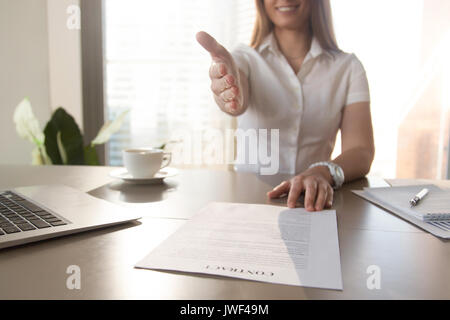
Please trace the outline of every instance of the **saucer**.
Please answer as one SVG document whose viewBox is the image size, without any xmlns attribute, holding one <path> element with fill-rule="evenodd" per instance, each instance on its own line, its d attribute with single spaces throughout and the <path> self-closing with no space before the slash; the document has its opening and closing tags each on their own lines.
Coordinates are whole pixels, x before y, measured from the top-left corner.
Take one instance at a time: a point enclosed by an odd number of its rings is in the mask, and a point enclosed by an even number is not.
<svg viewBox="0 0 450 320">
<path fill-rule="evenodd" d="M 153 184 L 162 183 L 165 178 L 172 177 L 178 174 L 178 170 L 176 168 L 166 167 L 157 172 L 153 177 L 145 178 L 135 178 L 128 172 L 126 168 L 121 168 L 114 170 L 109 173 L 109 176 L 115 178 L 120 179 L 126 182 L 136 184 Z"/>
</svg>

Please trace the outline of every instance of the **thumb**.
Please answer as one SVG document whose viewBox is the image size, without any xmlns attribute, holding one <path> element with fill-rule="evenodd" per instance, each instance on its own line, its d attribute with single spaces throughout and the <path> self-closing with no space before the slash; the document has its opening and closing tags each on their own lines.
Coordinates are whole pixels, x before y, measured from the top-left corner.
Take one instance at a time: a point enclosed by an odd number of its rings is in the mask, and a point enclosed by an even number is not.
<svg viewBox="0 0 450 320">
<path fill-rule="evenodd" d="M 207 33 L 203 31 L 201 31 L 196 34 L 196 38 L 200 45 L 210 53 L 213 60 L 219 60 L 228 59 L 230 56 L 229 52 L 221 45 L 211 36 Z"/>
</svg>

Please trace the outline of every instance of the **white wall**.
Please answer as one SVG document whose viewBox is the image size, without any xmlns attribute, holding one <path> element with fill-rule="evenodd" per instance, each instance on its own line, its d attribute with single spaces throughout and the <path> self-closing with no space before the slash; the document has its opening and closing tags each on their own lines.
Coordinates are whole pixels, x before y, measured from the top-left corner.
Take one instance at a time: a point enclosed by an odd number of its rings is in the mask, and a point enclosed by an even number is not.
<svg viewBox="0 0 450 320">
<path fill-rule="evenodd" d="M 0 164 L 11 163 L 31 163 L 31 151 L 33 147 L 30 143 L 19 138 L 16 132 L 13 122 L 13 113 L 16 106 L 24 97 L 29 97 L 34 107 L 34 111 L 42 127 L 50 115 L 49 90 L 48 46 L 47 25 L 47 10 L 45 1 L 13 0 L 0 0 L 0 141 L 1 151 Z"/>
<path fill-rule="evenodd" d="M 82 117 L 82 100 L 81 77 L 81 69 L 80 30 L 67 28 L 67 18 L 72 15 L 66 11 L 72 5 L 79 6 L 79 0 L 47 0 L 48 20 L 49 63 L 50 99 L 50 103 L 53 109 L 62 106 L 74 117 L 81 129 L 83 124 Z"/>
<path fill-rule="evenodd" d="M 24 97 L 28 97 L 32 104 L 34 112 L 40 123 L 42 130 L 50 117 L 53 109 L 61 105 L 65 107 L 75 118 L 80 126 L 82 126 L 80 48 L 79 30 L 70 30 L 66 28 L 67 6 L 73 3 L 78 4 L 78 0 L 0 0 L 0 141 L 1 151 L 0 164 L 31 164 L 31 151 L 33 147 L 31 143 L 18 137 L 12 120 L 15 107 Z"/>
</svg>

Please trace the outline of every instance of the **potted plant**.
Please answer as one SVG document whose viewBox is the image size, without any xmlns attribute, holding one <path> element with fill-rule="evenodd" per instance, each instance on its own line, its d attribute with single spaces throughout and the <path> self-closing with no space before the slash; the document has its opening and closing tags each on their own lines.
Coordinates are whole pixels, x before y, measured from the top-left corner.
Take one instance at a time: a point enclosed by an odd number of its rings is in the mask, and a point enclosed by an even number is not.
<svg viewBox="0 0 450 320">
<path fill-rule="evenodd" d="M 52 164 L 65 165 L 99 165 L 98 155 L 95 147 L 102 144 L 106 143 L 114 133 L 118 131 L 122 125 L 129 110 L 124 111 L 113 121 L 109 121 L 104 124 L 94 139 L 89 144 L 84 145 L 83 137 L 82 133 L 73 117 L 65 111 L 63 107 L 58 107 L 53 113 L 51 118 L 46 125 L 43 132 L 40 128 L 39 123 L 32 110 L 31 104 L 28 98 L 24 98 L 17 106 L 14 113 L 14 120 L 17 132 L 20 137 L 28 140 L 35 145 L 32 155 L 32 163 L 35 165 L 48 165 Z"/>
</svg>

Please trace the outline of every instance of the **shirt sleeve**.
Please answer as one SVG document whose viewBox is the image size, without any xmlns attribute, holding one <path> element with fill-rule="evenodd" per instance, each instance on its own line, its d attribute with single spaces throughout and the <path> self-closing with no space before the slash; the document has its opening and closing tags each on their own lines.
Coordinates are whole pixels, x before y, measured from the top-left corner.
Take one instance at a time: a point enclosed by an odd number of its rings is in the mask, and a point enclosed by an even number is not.
<svg viewBox="0 0 450 320">
<path fill-rule="evenodd" d="M 345 106 L 359 102 L 370 102 L 370 97 L 368 81 L 365 70 L 362 64 L 356 56 L 357 55 L 352 54 L 352 60 L 350 66 L 351 67 L 350 74 L 349 85 L 347 93 L 346 104 L 345 102 Z"/>
<path fill-rule="evenodd" d="M 232 50 L 231 54 L 237 67 L 247 76 L 248 79 L 250 71 L 249 64 L 249 59 L 247 51 L 247 46 L 242 44 L 240 44 L 233 49 L 235 50 Z"/>
</svg>

